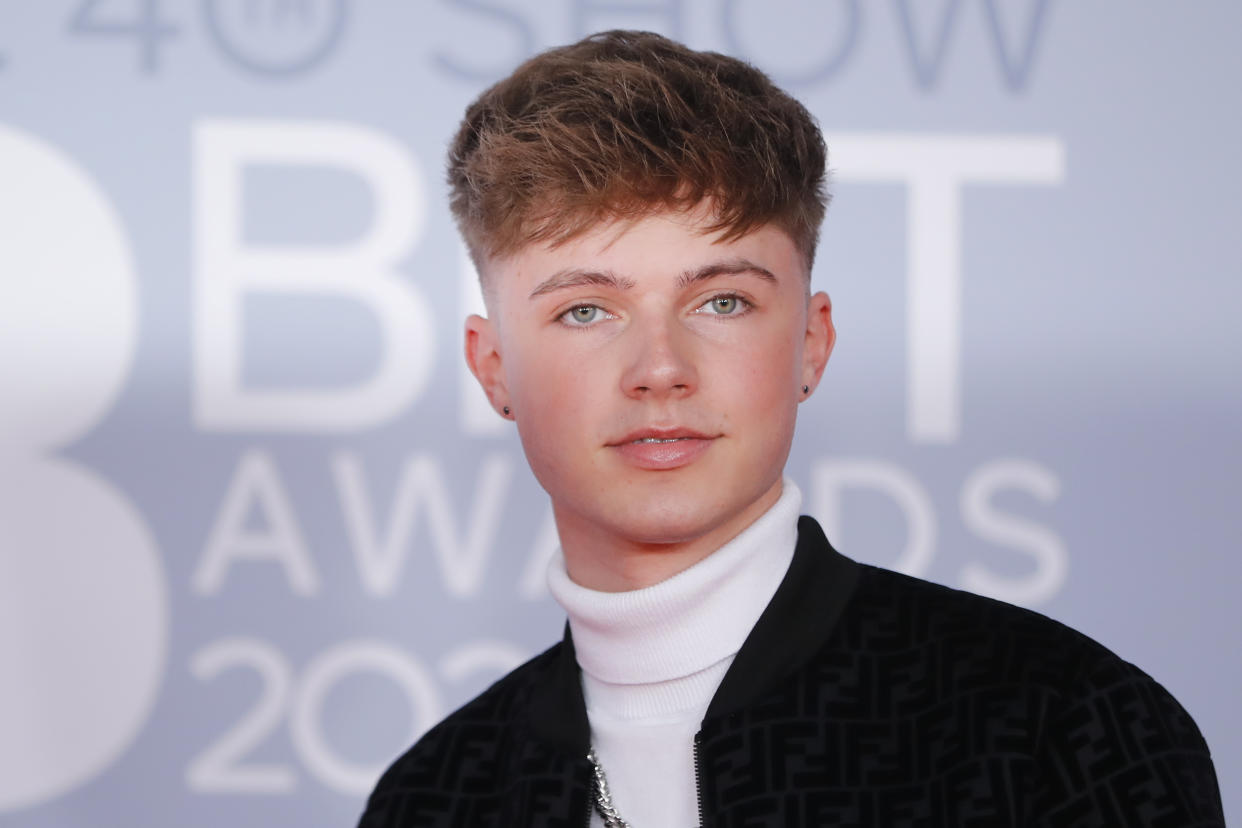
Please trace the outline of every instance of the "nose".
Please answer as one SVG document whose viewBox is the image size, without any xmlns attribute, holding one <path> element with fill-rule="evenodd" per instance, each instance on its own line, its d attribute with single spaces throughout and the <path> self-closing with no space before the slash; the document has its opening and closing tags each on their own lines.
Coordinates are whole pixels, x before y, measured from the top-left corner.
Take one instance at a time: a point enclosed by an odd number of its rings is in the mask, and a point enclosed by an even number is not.
<svg viewBox="0 0 1242 828">
<path fill-rule="evenodd" d="M 627 395 L 634 398 L 655 398 L 685 396 L 697 389 L 698 379 L 690 333 L 683 330 L 673 320 L 659 319 L 632 326 L 626 332 L 631 350 L 622 377 L 622 388 Z"/>
</svg>

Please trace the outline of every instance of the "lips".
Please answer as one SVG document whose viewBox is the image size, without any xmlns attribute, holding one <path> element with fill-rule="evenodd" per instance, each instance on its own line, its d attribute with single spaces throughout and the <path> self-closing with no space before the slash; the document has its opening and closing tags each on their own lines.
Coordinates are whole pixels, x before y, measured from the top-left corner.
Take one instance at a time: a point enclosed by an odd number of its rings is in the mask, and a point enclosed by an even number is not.
<svg viewBox="0 0 1242 828">
<path fill-rule="evenodd" d="M 668 471 L 689 465 L 704 453 L 719 436 L 691 429 L 675 428 L 643 428 L 629 433 L 609 445 L 626 462 L 641 469 L 661 471 Z"/>
</svg>

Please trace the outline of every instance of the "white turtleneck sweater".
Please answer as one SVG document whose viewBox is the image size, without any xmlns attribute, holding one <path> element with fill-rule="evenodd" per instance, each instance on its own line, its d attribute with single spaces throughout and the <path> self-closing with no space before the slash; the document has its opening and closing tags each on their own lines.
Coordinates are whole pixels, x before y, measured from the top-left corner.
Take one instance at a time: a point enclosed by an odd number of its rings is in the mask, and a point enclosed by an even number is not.
<svg viewBox="0 0 1242 828">
<path fill-rule="evenodd" d="M 776 591 L 791 562 L 796 542 L 801 493 L 787 477 L 779 500 L 744 531 L 699 563 L 651 587 L 620 593 L 597 592 L 574 583 L 568 576 L 563 554 L 557 553 L 548 570 L 549 591 L 567 612 L 579 665 L 593 744 L 611 790 L 614 807 L 634 828 L 685 828 L 699 824 L 692 743 L 709 704 L 738 650 Z M 593 812 L 591 826 L 603 826 L 600 817 Z"/>
</svg>

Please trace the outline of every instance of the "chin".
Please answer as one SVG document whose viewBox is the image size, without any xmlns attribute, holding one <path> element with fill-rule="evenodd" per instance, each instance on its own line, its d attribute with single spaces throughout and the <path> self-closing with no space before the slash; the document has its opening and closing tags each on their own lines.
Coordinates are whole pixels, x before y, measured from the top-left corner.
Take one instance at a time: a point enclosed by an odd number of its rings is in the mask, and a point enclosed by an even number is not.
<svg viewBox="0 0 1242 828">
<path fill-rule="evenodd" d="M 614 501 L 606 513 L 598 516 L 599 525 L 608 526 L 611 534 L 644 544 L 676 544 L 690 542 L 710 533 L 738 515 L 753 500 L 742 493 L 706 493 L 702 486 L 687 486 L 672 490 L 665 488 Z"/>
<path fill-rule="evenodd" d="M 770 463 L 739 463 L 735 457 L 707 456 L 691 466 L 673 471 L 642 471 L 613 465 L 593 467 L 583 474 L 579 470 L 532 463 L 537 478 L 552 498 L 559 528 L 602 540 L 653 546 L 692 543 L 742 518 L 741 528 L 759 515 L 755 507 L 780 479 L 782 466 Z"/>
<path fill-rule="evenodd" d="M 633 544 L 660 546 L 690 543 L 714 530 L 726 519 L 722 516 L 679 514 L 610 515 L 599 523 L 609 527 L 612 534 L 618 537 L 623 537 Z"/>
</svg>

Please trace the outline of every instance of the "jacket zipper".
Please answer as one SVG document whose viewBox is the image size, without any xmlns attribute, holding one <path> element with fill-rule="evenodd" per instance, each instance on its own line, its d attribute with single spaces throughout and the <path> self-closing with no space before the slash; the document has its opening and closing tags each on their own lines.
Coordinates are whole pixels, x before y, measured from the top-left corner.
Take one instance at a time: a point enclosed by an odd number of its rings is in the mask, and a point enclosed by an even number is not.
<svg viewBox="0 0 1242 828">
<path fill-rule="evenodd" d="M 583 821 L 583 828 L 590 828 L 592 816 L 595 810 L 594 803 L 594 777 L 591 769 L 588 763 L 583 760 L 586 770 L 586 776 L 588 780 L 588 789 L 587 806 L 584 820 Z"/>
<path fill-rule="evenodd" d="M 699 817 L 699 827 L 703 828 L 704 824 L 704 812 L 703 795 L 701 781 L 702 776 L 701 765 L 701 731 L 695 733 L 693 750 L 694 758 L 695 782 L 696 797 Z"/>
<path fill-rule="evenodd" d="M 695 733 L 693 748 L 696 799 L 698 810 L 700 828 L 704 827 L 703 816 L 704 812 L 701 782 L 701 733 Z M 584 828 L 590 828 L 591 819 L 594 812 L 594 799 L 589 797 L 583 824 Z M 592 778 L 589 770 L 587 778 Z"/>
</svg>

